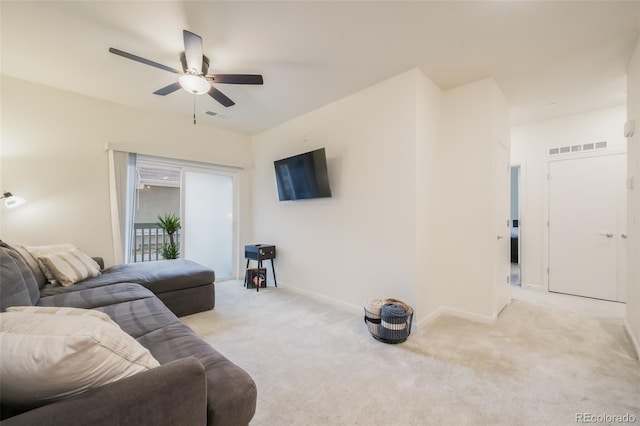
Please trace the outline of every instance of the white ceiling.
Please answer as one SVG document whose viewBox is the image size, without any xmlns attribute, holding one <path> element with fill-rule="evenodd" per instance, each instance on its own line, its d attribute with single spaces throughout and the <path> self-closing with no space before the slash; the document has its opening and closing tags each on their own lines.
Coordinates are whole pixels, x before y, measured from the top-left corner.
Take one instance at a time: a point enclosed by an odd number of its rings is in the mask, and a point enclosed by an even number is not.
<svg viewBox="0 0 640 426">
<path fill-rule="evenodd" d="M 237 104 L 226 109 L 206 95 L 196 98 L 199 121 L 250 134 L 265 130 L 416 66 L 443 89 L 493 76 L 511 104 L 514 125 L 564 114 L 624 104 L 626 88 L 626 67 L 640 32 L 640 1 L 563 2 L 531 1 L 460 2 L 338 1 L 257 2 L 81 1 L 10 2 L 1 1 L 1 66 L 2 74 L 130 106 L 179 114 L 188 120 L 193 111 L 193 96 L 181 90 L 162 98 L 151 93 L 175 81 L 176 75 L 108 53 L 110 46 L 180 70 L 179 53 L 183 50 L 182 29 L 187 29 L 203 37 L 205 54 L 211 59 L 210 73 L 258 73 L 264 75 L 265 86 L 218 85 Z M 394 108 L 381 100 L 380 110 Z M 222 114 L 214 117 L 204 114 L 205 110 Z"/>
</svg>

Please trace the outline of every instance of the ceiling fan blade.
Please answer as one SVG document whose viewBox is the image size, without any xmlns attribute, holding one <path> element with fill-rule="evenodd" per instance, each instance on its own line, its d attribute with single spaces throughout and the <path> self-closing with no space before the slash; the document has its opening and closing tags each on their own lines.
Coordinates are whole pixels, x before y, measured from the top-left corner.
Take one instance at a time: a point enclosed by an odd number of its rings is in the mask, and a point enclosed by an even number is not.
<svg viewBox="0 0 640 426">
<path fill-rule="evenodd" d="M 155 91 L 153 94 L 164 96 L 174 92 L 180 89 L 181 87 L 180 82 L 176 82 L 169 85 Z"/>
<path fill-rule="evenodd" d="M 188 70 L 200 74 L 202 73 L 202 67 L 203 47 L 202 38 L 199 36 L 187 30 L 183 30 L 185 54 Z"/>
<path fill-rule="evenodd" d="M 213 74 L 206 77 L 214 78 L 213 79 L 215 83 L 234 84 L 239 84 L 262 85 L 263 83 L 263 79 L 262 75 L 248 74 Z"/>
<path fill-rule="evenodd" d="M 212 86 L 208 92 L 209 95 L 221 104 L 226 107 L 229 107 L 235 104 L 234 102 L 220 91 L 214 87 Z"/>
<path fill-rule="evenodd" d="M 181 74 L 181 72 L 177 70 L 172 68 L 152 61 L 129 53 L 113 48 L 109 48 L 109 52 L 123 57 L 129 59 L 157 68 L 174 73 Z"/>
</svg>

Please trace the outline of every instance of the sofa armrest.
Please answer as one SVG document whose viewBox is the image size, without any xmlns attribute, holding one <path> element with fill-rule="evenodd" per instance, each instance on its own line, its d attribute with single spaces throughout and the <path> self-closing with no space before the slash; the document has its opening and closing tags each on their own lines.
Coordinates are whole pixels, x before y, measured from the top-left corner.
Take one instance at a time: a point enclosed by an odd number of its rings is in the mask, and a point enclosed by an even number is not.
<svg viewBox="0 0 640 426">
<path fill-rule="evenodd" d="M 112 426 L 117 425 L 156 426 L 161 424 L 172 425 L 205 425 L 207 421 L 207 397 L 206 374 L 203 365 L 193 357 L 189 357 L 165 364 L 150 370 L 87 392 L 78 396 L 53 403 L 28 411 L 2 421 L 1 426 L 33 425 L 46 426 Z"/>
</svg>

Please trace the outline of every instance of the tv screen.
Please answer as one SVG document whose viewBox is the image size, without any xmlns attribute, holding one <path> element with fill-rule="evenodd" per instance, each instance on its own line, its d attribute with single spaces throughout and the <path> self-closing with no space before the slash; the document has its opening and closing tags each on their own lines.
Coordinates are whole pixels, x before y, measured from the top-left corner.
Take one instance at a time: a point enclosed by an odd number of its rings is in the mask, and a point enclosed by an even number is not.
<svg viewBox="0 0 640 426">
<path fill-rule="evenodd" d="M 309 199 L 318 198 L 331 197 L 331 192 L 328 177 L 325 149 L 321 148 L 313 151 L 274 161 L 276 180 L 279 198 L 280 201 Z"/>
</svg>

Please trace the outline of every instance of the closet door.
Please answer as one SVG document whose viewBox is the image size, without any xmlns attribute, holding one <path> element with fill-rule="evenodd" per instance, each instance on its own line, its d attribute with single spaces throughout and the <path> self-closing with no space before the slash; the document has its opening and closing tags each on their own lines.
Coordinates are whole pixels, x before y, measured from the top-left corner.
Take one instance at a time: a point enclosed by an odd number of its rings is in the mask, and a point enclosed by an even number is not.
<svg viewBox="0 0 640 426">
<path fill-rule="evenodd" d="M 626 168 L 626 154 L 618 154 L 550 162 L 549 172 L 549 291 L 615 301 L 625 301 L 618 284 L 620 263 L 622 235 L 626 230 L 625 216 L 619 213 L 626 208 L 625 180 Z"/>
</svg>

